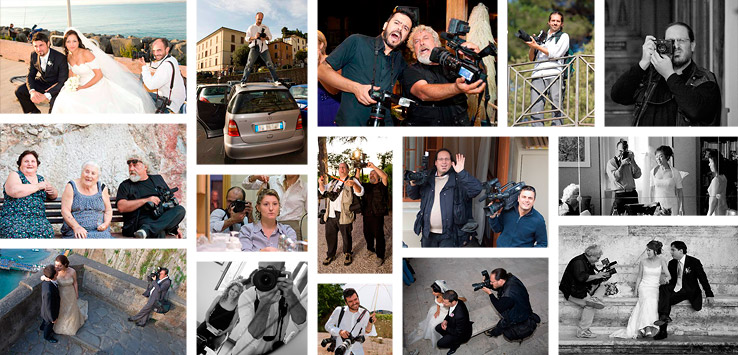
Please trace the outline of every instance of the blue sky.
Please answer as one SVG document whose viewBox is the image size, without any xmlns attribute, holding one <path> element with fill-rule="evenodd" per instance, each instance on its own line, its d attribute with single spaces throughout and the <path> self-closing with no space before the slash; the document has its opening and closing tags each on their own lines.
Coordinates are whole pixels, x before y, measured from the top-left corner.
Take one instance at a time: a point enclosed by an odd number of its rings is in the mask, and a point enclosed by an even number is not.
<svg viewBox="0 0 738 355">
<path fill-rule="evenodd" d="M 255 22 L 255 16 L 257 12 L 261 12 L 265 15 L 263 23 L 269 27 L 275 39 L 281 36 L 281 28 L 286 27 L 291 30 L 299 29 L 307 33 L 307 0 L 271 0 L 267 1 L 211 0 L 197 0 L 197 41 L 221 27 L 226 27 L 238 30 L 244 31 Z"/>
<path fill-rule="evenodd" d="M 71 6 L 80 5 L 101 5 L 120 4 L 143 3 L 181 2 L 186 2 L 183 0 L 71 0 Z M 66 1 L 62 0 L 33 0 L 31 1 L 18 1 L 13 4 L 7 4 L 3 0 L 3 7 L 24 7 L 47 6 L 66 6 Z M 9 3 L 12 0 L 8 0 Z"/>
</svg>

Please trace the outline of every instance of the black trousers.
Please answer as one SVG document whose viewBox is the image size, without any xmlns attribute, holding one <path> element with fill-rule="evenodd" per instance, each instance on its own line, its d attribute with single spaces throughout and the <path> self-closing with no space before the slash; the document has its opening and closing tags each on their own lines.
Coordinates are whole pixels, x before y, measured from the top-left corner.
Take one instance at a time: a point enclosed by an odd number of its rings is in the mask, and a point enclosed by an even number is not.
<svg viewBox="0 0 738 355">
<path fill-rule="evenodd" d="M 26 85 L 21 85 L 16 89 L 15 94 L 19 101 L 22 107 L 24 113 L 42 113 L 31 100 L 30 94 Z M 52 98 L 50 101 L 50 105 L 49 112 L 50 114 L 57 96 L 52 94 Z M 40 85 L 41 87 L 48 86 L 47 84 L 40 82 L 36 81 L 37 85 Z"/>
<path fill-rule="evenodd" d="M 43 336 L 45 340 L 49 340 L 54 337 L 52 336 L 54 335 L 53 328 L 54 324 L 51 322 L 49 322 L 42 318 L 42 322 L 40 328 L 43 332 Z"/>
<path fill-rule="evenodd" d="M 368 250 L 376 253 L 378 257 L 384 259 L 385 257 L 385 248 L 386 250 L 384 231 L 384 215 L 378 215 L 378 216 L 367 214 L 363 214 L 363 229 L 365 241 L 366 241 Z"/>
<path fill-rule="evenodd" d="M 348 224 L 339 224 L 340 216 L 340 212 L 335 212 L 335 218 L 328 218 L 325 226 L 326 234 L 326 238 L 328 246 L 327 257 L 335 257 L 337 249 L 337 237 L 340 230 L 342 236 L 343 248 L 344 253 L 352 253 L 352 223 Z"/>
<path fill-rule="evenodd" d="M 205 321 L 198 326 L 197 331 L 198 340 L 197 341 L 197 351 L 198 355 L 202 354 L 206 354 L 206 347 L 216 352 L 218 345 L 214 343 L 217 337 L 208 330 Z"/>
<path fill-rule="evenodd" d="M 624 214 L 626 210 L 625 209 L 625 204 L 634 204 L 638 203 L 638 194 L 636 190 L 626 192 L 615 192 L 614 200 L 612 208 L 613 210 L 612 215 L 614 211 L 617 211 L 617 214 Z"/>
<path fill-rule="evenodd" d="M 446 330 L 442 329 L 441 324 L 438 324 L 435 329 L 438 333 L 442 335 L 442 338 L 438 340 L 437 344 L 436 344 L 438 348 L 450 348 L 451 350 L 455 350 L 459 348 L 462 343 L 464 343 L 461 338 L 455 335 L 451 334 Z"/>
<path fill-rule="evenodd" d="M 443 234 L 439 234 L 430 232 L 427 238 L 421 238 L 421 246 L 425 248 L 430 247 L 454 247 L 454 238 Z"/>
<path fill-rule="evenodd" d="M 658 313 L 660 317 L 666 317 L 670 315 L 671 307 L 685 300 L 689 299 L 691 295 L 683 288 L 677 292 L 675 292 L 669 288 L 669 284 L 665 285 L 660 285 L 659 290 Z M 665 324 L 660 327 L 660 331 L 666 331 L 667 325 Z"/>
<path fill-rule="evenodd" d="M 147 238 L 165 238 L 167 234 L 176 234 L 179 225 L 185 216 L 185 208 L 180 205 L 178 205 L 164 212 L 158 219 L 154 219 L 152 215 L 148 211 L 144 210 L 139 214 L 138 222 L 136 226 L 133 230 L 134 232 L 140 229 L 146 230 Z"/>
</svg>

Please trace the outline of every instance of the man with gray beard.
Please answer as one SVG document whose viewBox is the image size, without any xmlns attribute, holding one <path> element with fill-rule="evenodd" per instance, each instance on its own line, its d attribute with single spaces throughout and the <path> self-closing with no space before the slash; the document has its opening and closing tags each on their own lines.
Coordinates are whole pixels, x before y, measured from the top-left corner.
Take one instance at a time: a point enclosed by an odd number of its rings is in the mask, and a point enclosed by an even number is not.
<svg viewBox="0 0 738 355">
<path fill-rule="evenodd" d="M 408 116 L 404 124 L 414 126 L 439 126 L 468 125 L 469 119 L 467 111 L 467 98 L 465 94 L 478 94 L 483 92 L 486 84 L 481 79 L 468 85 L 464 78 L 455 76 L 445 72 L 444 68 L 438 64 L 430 61 L 430 56 L 434 47 L 441 47 L 438 33 L 430 27 L 423 25 L 419 25 L 414 28 L 408 39 L 408 46 L 419 61 L 406 69 L 401 79 L 404 95 L 419 104 L 408 109 Z M 479 53 L 479 48 L 472 43 L 466 41 L 463 45 Z"/>
<path fill-rule="evenodd" d="M 149 202 L 158 207 L 162 203 L 158 189 L 170 190 L 168 186 L 161 175 L 149 174 L 148 164 L 138 155 L 131 155 L 127 161 L 129 172 L 129 179 L 122 182 L 119 186 L 116 198 L 118 211 L 123 214 L 124 223 L 122 231 L 123 236 L 141 238 L 163 238 L 170 234 L 182 239 L 182 234 L 178 227 L 185 215 L 185 208 L 178 204 L 170 207 L 161 209 L 162 213 L 157 218 Z"/>
</svg>

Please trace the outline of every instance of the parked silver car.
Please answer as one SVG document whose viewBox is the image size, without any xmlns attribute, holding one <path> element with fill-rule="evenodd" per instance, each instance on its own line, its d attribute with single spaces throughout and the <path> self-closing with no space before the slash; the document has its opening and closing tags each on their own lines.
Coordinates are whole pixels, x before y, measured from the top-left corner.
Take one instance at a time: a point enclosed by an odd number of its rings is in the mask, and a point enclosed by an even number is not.
<svg viewBox="0 0 738 355">
<path fill-rule="evenodd" d="M 251 159 L 284 154 L 304 149 L 305 143 L 305 132 L 300 111 L 297 104 L 287 88 L 281 85 L 270 83 L 235 84 L 231 89 L 228 99 L 228 106 L 225 114 L 224 141 L 224 147 L 227 158 L 236 159 Z"/>
</svg>

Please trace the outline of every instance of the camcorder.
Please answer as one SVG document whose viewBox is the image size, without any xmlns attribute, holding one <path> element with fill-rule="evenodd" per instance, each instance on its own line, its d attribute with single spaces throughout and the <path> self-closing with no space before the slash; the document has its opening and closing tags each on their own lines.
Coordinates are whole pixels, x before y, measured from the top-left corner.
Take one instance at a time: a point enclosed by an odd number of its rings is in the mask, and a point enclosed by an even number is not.
<svg viewBox="0 0 738 355">
<path fill-rule="evenodd" d="M 236 200 L 231 203 L 229 207 L 232 208 L 233 212 L 235 213 L 239 213 L 243 212 L 250 203 L 250 202 L 245 201 L 241 200 Z"/>
<path fill-rule="evenodd" d="M 494 178 L 493 180 L 488 181 L 483 184 L 483 188 L 485 191 L 485 195 L 478 199 L 479 202 L 485 201 L 488 206 L 485 207 L 485 216 L 491 216 L 501 209 L 508 210 L 514 207 L 522 188 L 526 186 L 525 182 L 517 182 L 511 181 L 504 185 L 501 185 L 498 178 Z"/>
<path fill-rule="evenodd" d="M 603 267 L 603 268 L 599 270 L 595 269 L 598 273 L 600 272 L 604 272 L 608 274 L 608 275 L 605 279 L 601 279 L 600 281 L 604 281 L 610 278 L 615 274 L 617 273 L 617 271 L 614 266 L 618 263 L 615 261 L 610 262 L 608 258 L 605 258 L 601 260 Z"/>
<path fill-rule="evenodd" d="M 674 55 L 675 45 L 675 40 L 671 39 L 667 40 L 668 39 L 657 39 L 653 42 L 655 43 L 657 53 L 661 54 L 662 55 L 667 55 L 672 56 Z"/>
<path fill-rule="evenodd" d="M 377 102 L 371 108 L 369 118 L 367 122 L 367 126 L 374 127 L 381 126 L 385 126 L 385 119 L 392 116 L 388 114 L 393 104 L 407 108 L 412 104 L 416 104 L 416 101 L 394 94 L 390 91 L 380 90 L 375 90 L 371 89 L 369 93 L 372 99 Z"/>
<path fill-rule="evenodd" d="M 493 287 L 490 282 L 491 280 L 487 270 L 483 270 L 481 273 L 484 278 L 484 281 L 479 283 L 473 283 L 472 286 L 474 291 L 477 291 L 485 287 L 489 289 L 493 289 Z"/>
<path fill-rule="evenodd" d="M 534 36 L 527 34 L 524 30 L 520 29 L 515 34 L 515 36 L 525 42 L 529 42 L 532 40 L 539 44 L 543 44 L 546 38 L 546 34 L 545 31 L 541 30 L 538 35 Z"/>
<path fill-rule="evenodd" d="M 496 49 L 494 44 L 490 43 L 478 53 L 469 48 L 461 45 L 467 41 L 459 37 L 467 34 L 471 28 L 467 22 L 452 18 L 449 23 L 448 31 L 439 35 L 447 41 L 447 45 L 453 50 L 453 54 L 447 51 L 441 47 L 437 47 L 432 50 L 430 57 L 430 61 L 441 65 L 447 73 L 453 74 L 456 77 L 463 77 L 468 84 L 481 80 L 486 80 L 487 76 L 483 67 L 482 59 L 487 56 L 492 55 L 496 55 Z M 458 56 L 458 52 L 462 52 L 467 57 L 472 60 Z"/>
<path fill-rule="evenodd" d="M 253 275 L 251 280 L 256 289 L 263 292 L 270 291 L 276 287 L 278 278 L 289 276 L 285 272 L 277 269 L 271 265 L 267 265 L 267 266 L 259 268 Z"/>
<path fill-rule="evenodd" d="M 144 206 L 152 215 L 154 219 L 158 219 L 164 213 L 168 210 L 180 204 L 175 196 L 174 198 L 174 193 L 178 191 L 178 188 L 170 189 L 164 187 L 158 186 L 156 188 L 157 194 L 156 196 L 160 199 L 160 203 L 157 205 L 150 201 L 146 202 Z"/>
<path fill-rule="evenodd" d="M 405 170 L 403 174 L 403 179 L 406 181 L 413 181 L 416 186 L 421 186 L 428 182 L 430 174 L 429 169 L 429 154 L 426 150 L 421 160 L 422 167 L 420 171 L 414 172 L 409 170 Z"/>
</svg>

